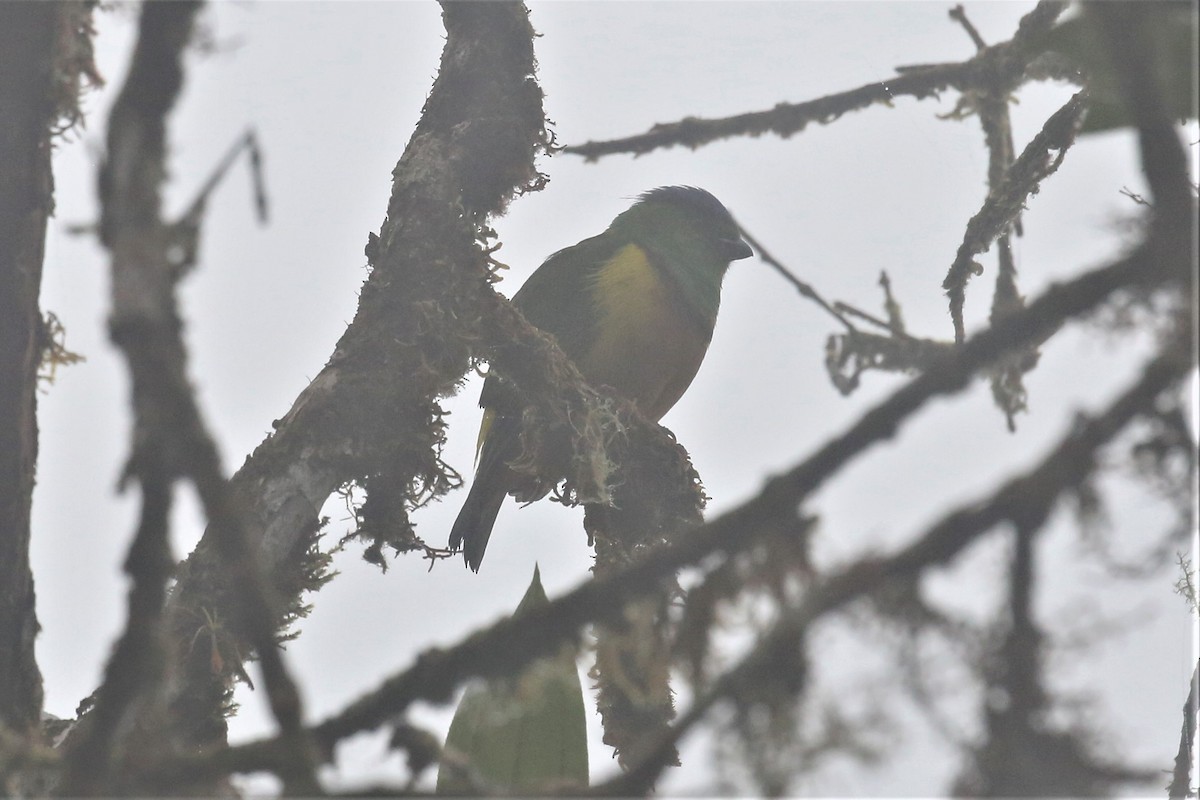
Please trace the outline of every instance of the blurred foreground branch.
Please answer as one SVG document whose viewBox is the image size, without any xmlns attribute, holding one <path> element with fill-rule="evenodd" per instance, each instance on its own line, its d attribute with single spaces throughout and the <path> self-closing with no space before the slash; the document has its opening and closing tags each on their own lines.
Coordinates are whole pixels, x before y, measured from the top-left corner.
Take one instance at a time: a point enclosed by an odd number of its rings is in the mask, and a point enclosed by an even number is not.
<svg viewBox="0 0 1200 800">
<path fill-rule="evenodd" d="M 793 610 L 785 609 L 771 631 L 739 664 L 718 678 L 707 692 L 700 696 L 643 762 L 609 784 L 594 789 L 598 795 L 633 796 L 644 794 L 667 763 L 660 752 L 675 745 L 688 729 L 701 719 L 718 701 L 756 695 L 748 689 L 761 681 L 763 675 L 792 660 L 787 654 L 797 648 L 809 626 L 824 615 L 866 595 L 884 592 L 891 581 L 909 583 L 930 566 L 948 563 L 976 539 L 1006 521 L 1027 532 L 1038 531 L 1060 498 L 1087 477 L 1095 466 L 1097 452 L 1138 415 L 1152 408 L 1156 398 L 1185 377 L 1192 365 L 1178 342 L 1147 364 L 1138 380 L 1099 415 L 1073 422 L 1069 431 L 1034 469 L 1009 481 L 993 494 L 950 511 L 913 542 L 890 556 L 860 560 L 827 576 L 817 578 Z"/>
<path fill-rule="evenodd" d="M 1012 349 L 1037 340 L 1073 317 L 1086 313 L 1119 289 L 1186 280 L 1190 263 L 1187 248 L 1162 248 L 1152 239 L 1115 263 L 1052 287 L 1021 309 L 953 350 L 799 465 L 771 481 L 755 499 L 687 533 L 669 548 L 655 550 L 621 571 L 585 583 L 547 605 L 478 632 L 451 649 L 426 651 L 411 668 L 394 676 L 338 714 L 311 729 L 314 738 L 328 756 L 337 740 L 386 723 L 420 699 L 445 702 L 464 679 L 510 673 L 579 634 L 581 624 L 618 620 L 625 603 L 654 590 L 657 581 L 715 554 L 734 555 L 769 537 L 796 533 L 798 504 L 842 468 L 873 445 L 893 436 L 901 424 L 934 397 L 956 393 L 966 386 L 973 374 L 990 366 Z M 1040 495 L 1034 483 L 1009 485 L 986 507 L 946 518 L 924 538 L 889 561 L 888 573 L 881 574 L 873 562 L 830 584 L 805 605 L 804 615 L 846 601 L 865 570 L 878 580 L 950 558 L 975 532 L 971 525 L 991 524 L 1019 512 L 1011 505 L 1018 500 L 1030 503 L 1031 515 L 1058 494 L 1052 481 Z M 208 758 L 173 762 L 168 769 L 182 776 L 269 768 L 278 757 L 279 742 L 266 740 L 219 751 Z M 1153 370 L 1150 387 L 1165 380 L 1162 364 Z M 1092 430 L 1108 431 L 1103 417 Z M 1172 370 L 1187 370 L 1189 362 L 1179 367 L 1177 355 Z M 1130 413 L 1123 404 L 1113 415 Z M 1052 464 L 1064 469 L 1063 456 Z"/>
<path fill-rule="evenodd" d="M 83 716 L 68 745 L 62 791 L 68 795 L 112 791 L 131 777 L 120 765 L 134 752 L 164 745 L 156 730 L 163 720 L 156 713 L 143 741 L 133 745 L 120 730 L 128 727 L 126 717 L 136 704 L 156 705 L 153 695 L 161 689 L 166 667 L 161 625 L 167 582 L 173 566 L 168 537 L 173 485 L 178 476 L 194 482 L 207 516 L 219 533 L 215 546 L 233 580 L 236 614 L 262 659 L 269 702 L 280 728 L 290 767 L 282 775 L 289 790 L 311 792 L 319 789 L 303 737 L 299 696 L 275 645 L 276 603 L 243 524 L 241 508 L 222 473 L 219 456 L 203 422 L 186 374 L 187 361 L 175 291 L 188 260 L 175 227 L 162 222 L 160 188 L 166 173 L 166 119 L 183 85 L 182 53 L 190 37 L 199 3 L 149 4 L 143 8 L 133 63 L 109 122 L 108 157 L 101 171 L 102 240 L 113 254 L 113 304 L 109 334 L 125 356 L 132 377 L 135 418 L 132 451 L 124 478 L 137 478 L 142 490 L 142 516 L 125 567 L 133 581 L 126 624 L 90 713 Z M 192 242 L 199 223 L 199 209 L 183 221 Z"/>
</svg>

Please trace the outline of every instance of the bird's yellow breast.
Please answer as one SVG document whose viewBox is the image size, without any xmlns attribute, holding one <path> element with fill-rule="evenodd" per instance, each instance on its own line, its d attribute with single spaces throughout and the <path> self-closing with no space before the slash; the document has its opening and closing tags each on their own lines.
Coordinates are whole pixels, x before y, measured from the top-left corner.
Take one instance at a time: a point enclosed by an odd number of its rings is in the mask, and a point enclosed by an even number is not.
<svg viewBox="0 0 1200 800">
<path fill-rule="evenodd" d="M 672 301 L 668 287 L 660 274 L 650 262 L 644 250 L 636 244 L 628 244 L 598 271 L 593 290 L 593 296 L 599 312 L 601 338 L 619 334 L 620 329 L 630 326 L 645 326 L 651 324 Z"/>
<path fill-rule="evenodd" d="M 710 334 L 688 314 L 674 286 L 649 260 L 645 251 L 634 243 L 624 247 L 597 272 L 592 289 L 592 297 L 596 313 L 594 341 L 580 360 L 579 368 L 592 384 L 609 386 L 636 403 L 646 416 L 657 421 L 676 402 L 695 376 L 708 345 Z"/>
</svg>

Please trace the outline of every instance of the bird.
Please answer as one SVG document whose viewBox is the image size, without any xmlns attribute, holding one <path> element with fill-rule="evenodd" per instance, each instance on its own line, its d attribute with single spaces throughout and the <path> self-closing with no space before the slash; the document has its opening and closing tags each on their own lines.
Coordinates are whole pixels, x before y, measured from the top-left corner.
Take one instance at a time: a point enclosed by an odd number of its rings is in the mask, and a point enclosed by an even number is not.
<svg viewBox="0 0 1200 800">
<path fill-rule="evenodd" d="M 675 405 L 695 377 L 711 341 L 719 306 L 723 279 L 731 263 L 753 255 L 730 212 L 715 196 L 700 187 L 676 185 L 655 188 L 638 195 L 632 206 L 617 216 L 604 232 L 551 254 L 513 296 L 512 302 L 532 325 L 553 336 L 590 385 L 607 387 L 614 394 L 633 403 L 642 415 L 656 423 Z M 477 465 L 474 480 L 450 533 L 448 550 L 462 550 L 467 567 L 478 573 L 497 515 L 507 494 L 519 486 L 519 478 L 508 465 L 520 456 L 521 408 L 515 408 L 499 377 L 488 375 L 478 401 L 484 412 L 477 448 Z"/>
</svg>

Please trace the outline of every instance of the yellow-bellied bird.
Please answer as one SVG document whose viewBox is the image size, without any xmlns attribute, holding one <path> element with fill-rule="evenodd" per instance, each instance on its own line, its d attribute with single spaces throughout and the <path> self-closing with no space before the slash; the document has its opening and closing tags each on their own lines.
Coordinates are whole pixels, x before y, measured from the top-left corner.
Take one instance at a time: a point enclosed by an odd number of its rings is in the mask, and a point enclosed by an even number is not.
<svg viewBox="0 0 1200 800">
<path fill-rule="evenodd" d="M 645 192 L 602 233 L 551 255 L 512 298 L 529 322 L 553 337 L 591 385 L 605 386 L 634 403 L 644 416 L 656 422 L 676 403 L 696 375 L 711 339 L 719 305 L 722 280 L 731 262 L 753 255 L 727 209 L 708 191 L 688 186 L 669 186 Z M 500 381 L 492 375 L 485 382 L 479 403 L 485 410 L 479 438 L 478 465 L 474 482 L 449 536 L 451 550 L 463 549 L 467 566 L 478 572 L 500 505 L 518 481 L 508 464 L 520 456 L 520 409 L 508 407 Z"/>
</svg>

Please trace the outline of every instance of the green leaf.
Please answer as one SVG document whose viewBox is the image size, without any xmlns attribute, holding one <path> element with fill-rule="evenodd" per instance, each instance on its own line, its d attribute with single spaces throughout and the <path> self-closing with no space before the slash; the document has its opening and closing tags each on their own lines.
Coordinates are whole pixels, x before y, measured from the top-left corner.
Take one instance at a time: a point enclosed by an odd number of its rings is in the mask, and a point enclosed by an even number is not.
<svg viewBox="0 0 1200 800">
<path fill-rule="evenodd" d="M 1090 93 L 1089 112 L 1080 133 L 1092 133 L 1133 126 L 1136 122 L 1126 106 L 1117 71 L 1121 59 L 1127 57 L 1127 53 L 1110 46 L 1093 16 L 1083 3 L 1082 13 L 1058 25 L 1045 35 L 1043 49 L 1059 53 L 1067 58 L 1087 76 Z M 1135 46 L 1149 47 L 1152 56 L 1153 70 L 1164 102 L 1170 115 L 1178 121 L 1197 118 L 1196 98 L 1192 83 L 1195 38 L 1197 30 L 1196 17 L 1191 3 L 1167 2 L 1140 3 L 1143 26 L 1141 42 L 1130 42 Z"/>
<path fill-rule="evenodd" d="M 448 734 L 437 783 L 438 793 L 475 793 L 482 788 L 507 791 L 545 791 L 570 785 L 581 787 L 588 786 L 588 759 L 585 714 L 582 687 L 576 666 L 576 647 L 567 647 L 556 656 L 535 661 L 514 678 L 494 680 L 468 688 L 458 706 Z M 514 616 L 548 601 L 536 566 L 532 581 Z"/>
</svg>

